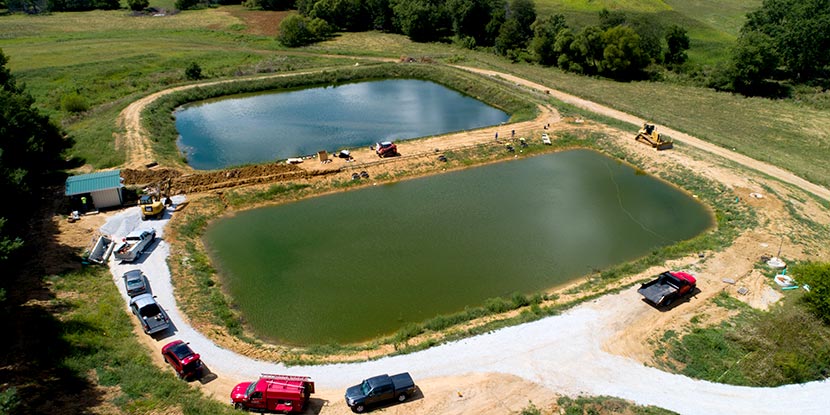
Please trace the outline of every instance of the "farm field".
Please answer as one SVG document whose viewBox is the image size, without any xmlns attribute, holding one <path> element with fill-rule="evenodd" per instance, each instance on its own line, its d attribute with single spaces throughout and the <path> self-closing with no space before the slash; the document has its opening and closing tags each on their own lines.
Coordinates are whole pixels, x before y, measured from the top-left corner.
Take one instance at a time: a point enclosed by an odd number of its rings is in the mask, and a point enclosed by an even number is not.
<svg viewBox="0 0 830 415">
<path fill-rule="evenodd" d="M 532 85 L 568 93 L 687 134 L 785 170 L 819 185 L 830 186 L 830 111 L 826 110 L 827 91 L 810 102 L 749 98 L 670 83 L 644 82 L 621 83 L 579 76 L 524 63 L 514 64 L 485 51 L 472 51 L 445 44 L 413 43 L 403 36 L 376 32 L 339 34 L 330 40 L 303 48 L 285 49 L 275 40 L 275 28 L 286 13 L 251 11 L 240 6 L 224 6 L 157 17 L 131 16 L 125 11 L 0 16 L 0 49 L 9 59 L 8 68 L 35 98 L 37 106 L 65 128 L 76 143 L 70 155 L 83 163 L 80 172 L 124 166 L 130 161 L 123 110 L 146 96 L 182 85 L 370 65 L 407 56 L 447 64 L 491 70 L 526 80 L 523 84 L 506 82 L 503 87 L 533 96 L 547 105 L 536 119 L 522 122 L 517 130 L 537 138 L 544 123 L 554 122 L 551 133 L 562 147 L 587 145 L 683 188 L 715 206 L 719 223 L 730 230 L 714 236 L 712 245 L 685 245 L 686 253 L 654 266 L 647 257 L 637 265 L 596 271 L 613 275 L 613 284 L 589 275 L 585 283 L 546 295 L 542 301 L 511 310 L 503 326 L 547 317 L 560 324 L 559 314 L 579 301 L 587 301 L 574 315 L 597 313 L 597 332 L 583 331 L 591 347 L 586 360 L 621 359 L 634 363 L 631 373 L 654 375 L 653 367 L 684 373 L 662 348 L 676 340 L 673 335 L 725 323 L 744 307 L 761 311 L 774 306 L 768 295 L 774 289 L 758 258 L 783 247 L 789 261 L 828 260 L 829 202 L 765 172 L 759 172 L 676 140 L 675 150 L 658 153 L 630 139 L 639 127 L 552 99 Z M 112 288 L 121 275 L 88 269 L 50 276 L 26 307 L 54 313 L 44 326 L 59 349 L 52 358 L 36 362 L 50 379 L 70 379 L 71 391 L 95 391 L 75 404 L 69 413 L 166 413 L 227 413 L 227 390 L 254 372 L 228 369 L 225 362 L 214 365 L 219 378 L 184 387 L 161 361 L 158 341 L 142 335 L 132 316 L 120 309 L 122 299 Z M 446 376 L 437 362 L 423 371 L 423 399 L 388 408 L 384 413 L 485 413 L 497 406 L 506 413 L 531 414 L 537 403 L 545 415 L 565 410 L 566 404 L 556 396 L 582 394 L 601 395 L 622 390 L 582 376 L 576 360 L 560 363 L 569 383 L 556 378 L 554 366 L 540 366 L 537 371 Z M 295 182 L 209 189 L 232 173 L 218 170 L 182 207 L 186 214 L 174 213 L 165 245 L 145 266 L 203 271 L 204 260 L 189 249 L 200 242 L 187 233 L 206 223 L 217 205 L 222 215 L 255 205 L 274 203 L 372 185 L 303 164 L 308 174 Z M 688 27 L 692 40 L 691 63 L 704 66 L 719 63 L 736 37 L 745 13 L 761 0 L 647 0 L 537 0 L 539 14 L 563 13 L 575 24 L 594 24 L 599 9 L 620 10 L 646 19 Z M 314 352 L 279 349 L 245 337 L 250 333 L 227 334 L 227 327 L 192 310 L 211 307 L 214 297 L 203 294 L 216 280 L 173 280 L 179 305 L 188 318 L 181 328 L 194 327 L 221 347 L 238 352 L 247 370 L 250 358 L 312 363 L 319 359 L 365 360 L 440 343 L 478 333 L 498 332 L 502 326 L 454 327 L 438 335 L 427 330 L 399 341 L 351 349 L 319 344 Z M 427 139 L 402 148 L 414 157 L 366 167 L 381 184 L 489 162 L 506 161 L 507 157 L 487 146 L 497 128 L 452 135 L 455 159 L 448 165 L 435 164 L 433 151 L 438 141 Z M 668 312 L 658 313 L 640 303 L 631 287 L 666 267 L 693 269 L 700 277 L 701 293 Z M 114 215 L 106 213 L 71 229 L 59 215 L 49 227 L 64 238 L 62 248 L 80 252 L 93 232 Z M 348 378 L 338 373 L 333 388 L 321 388 L 315 413 L 347 414 L 339 384 Z M 642 405 L 664 406 L 685 413 L 695 401 L 655 401 L 646 395 L 626 390 L 624 398 Z M 711 376 L 726 383 L 747 384 L 738 363 Z M 67 112 L 61 101 L 74 93 L 84 98 L 90 109 L 76 114 Z M 69 391 L 37 409 L 52 412 L 73 399 Z M 183 70 L 193 62 L 200 64 L 205 80 L 188 80 Z M 793 397 L 784 386 L 763 397 L 745 399 L 760 405 L 773 397 Z M 162 166 L 193 174 L 181 161 L 160 156 Z M 29 384 L 20 396 L 40 396 L 46 387 Z M 660 372 L 660 378 L 683 384 L 683 377 Z M 709 408 L 729 408 L 729 402 L 713 400 Z M 510 398 L 499 397 L 505 383 L 512 386 Z M 664 413 L 652 407 L 625 413 Z M 797 301 L 799 293 L 783 294 L 788 304 Z M 524 365 L 522 354 L 511 356 L 516 367 Z M 375 155 L 361 149 L 354 154 L 359 159 Z M 613 366 L 598 366 L 598 373 L 613 373 Z M 772 413 L 784 407 L 774 404 L 762 409 Z M 725 277 L 737 279 L 737 285 L 724 285 Z M 325 379 L 331 372 L 310 368 Z M 823 394 L 812 404 L 829 404 Z M 492 369 L 485 361 L 467 364 Z M 170 8 L 171 0 L 150 4 Z M 738 294 L 738 287 L 748 287 L 750 295 Z M 540 144 L 532 151 L 551 151 Z M 822 413 L 806 406 L 803 413 Z M 723 295 L 734 301 L 723 306 Z M 348 164 L 335 165 L 350 173 Z M 795 328 L 788 336 L 801 338 Z M 559 347 L 573 341 L 563 337 Z M 22 334 L 36 336 L 30 328 Z"/>
</svg>

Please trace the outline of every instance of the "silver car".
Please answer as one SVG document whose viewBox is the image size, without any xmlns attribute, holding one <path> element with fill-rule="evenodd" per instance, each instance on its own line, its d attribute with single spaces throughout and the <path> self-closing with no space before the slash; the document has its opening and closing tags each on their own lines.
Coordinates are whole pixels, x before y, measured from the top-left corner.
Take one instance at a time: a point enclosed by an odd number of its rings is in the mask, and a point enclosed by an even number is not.
<svg viewBox="0 0 830 415">
<path fill-rule="evenodd" d="M 139 270 L 130 270 L 122 276 L 125 286 L 127 294 L 131 297 L 141 294 L 147 293 L 149 290 L 149 285 L 146 276 Z"/>
<path fill-rule="evenodd" d="M 148 334 L 152 334 L 164 331 L 170 326 L 169 318 L 163 308 L 157 303 L 155 297 L 147 293 L 134 296 L 130 301 L 130 309 L 139 319 L 142 325 L 144 332 Z"/>
</svg>

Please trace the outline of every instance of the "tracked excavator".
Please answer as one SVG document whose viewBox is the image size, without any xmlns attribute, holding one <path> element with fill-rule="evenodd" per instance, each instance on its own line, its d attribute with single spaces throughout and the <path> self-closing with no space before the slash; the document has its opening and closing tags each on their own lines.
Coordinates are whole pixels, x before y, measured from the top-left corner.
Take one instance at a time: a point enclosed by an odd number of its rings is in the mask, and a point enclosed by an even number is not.
<svg viewBox="0 0 830 415">
<path fill-rule="evenodd" d="M 161 182 L 149 187 L 144 195 L 141 196 L 139 200 L 139 205 L 141 208 L 142 220 L 145 220 L 156 217 L 162 217 L 165 209 L 165 205 L 169 198 L 171 183 L 169 179 L 166 180 L 166 188 L 163 192 L 165 185 Z"/>
<path fill-rule="evenodd" d="M 664 136 L 656 131 L 654 124 L 644 123 L 642 128 L 639 131 L 634 140 L 650 145 L 657 150 L 671 149 L 673 146 L 673 141 L 669 138 L 664 137 Z"/>
</svg>

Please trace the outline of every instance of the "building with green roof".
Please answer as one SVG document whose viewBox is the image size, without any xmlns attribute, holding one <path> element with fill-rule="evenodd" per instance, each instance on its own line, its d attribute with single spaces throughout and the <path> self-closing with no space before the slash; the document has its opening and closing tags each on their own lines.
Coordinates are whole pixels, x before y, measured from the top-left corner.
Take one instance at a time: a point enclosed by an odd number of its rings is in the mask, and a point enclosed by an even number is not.
<svg viewBox="0 0 830 415">
<path fill-rule="evenodd" d="M 65 188 L 65 194 L 72 199 L 72 205 L 76 210 L 87 211 L 100 209 L 122 205 L 123 201 L 122 189 L 124 188 L 123 180 L 120 176 L 120 170 L 113 170 L 73 176 L 67 178 Z"/>
</svg>

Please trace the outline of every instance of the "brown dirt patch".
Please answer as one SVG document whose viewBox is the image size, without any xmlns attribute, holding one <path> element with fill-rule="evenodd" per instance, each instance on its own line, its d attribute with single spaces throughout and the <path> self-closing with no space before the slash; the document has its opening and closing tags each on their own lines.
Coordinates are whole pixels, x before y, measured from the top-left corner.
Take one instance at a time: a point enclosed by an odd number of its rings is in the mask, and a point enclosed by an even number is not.
<svg viewBox="0 0 830 415">
<path fill-rule="evenodd" d="M 222 7 L 227 13 L 243 21 L 246 27 L 244 33 L 255 35 L 274 37 L 279 33 L 279 26 L 281 22 L 285 17 L 294 12 L 286 11 L 271 11 L 251 10 L 241 6 Z"/>
<path fill-rule="evenodd" d="M 124 184 L 138 186 L 157 185 L 165 188 L 169 180 L 171 195 L 196 193 L 225 188 L 229 188 L 262 183 L 269 183 L 290 180 L 297 180 L 314 176 L 327 174 L 333 171 L 325 169 L 319 169 L 309 172 L 293 164 L 276 163 L 248 166 L 217 171 L 185 171 L 169 168 L 135 169 L 127 168 L 121 170 L 121 175 L 124 179 Z"/>
</svg>

